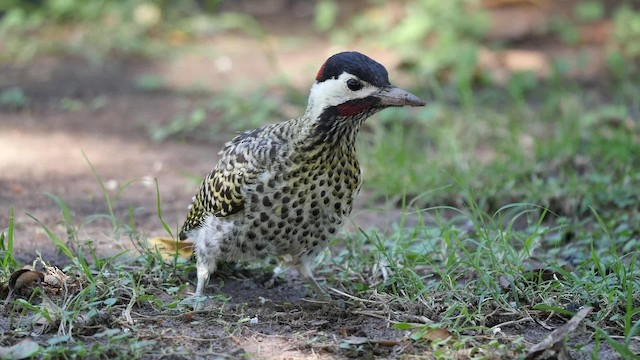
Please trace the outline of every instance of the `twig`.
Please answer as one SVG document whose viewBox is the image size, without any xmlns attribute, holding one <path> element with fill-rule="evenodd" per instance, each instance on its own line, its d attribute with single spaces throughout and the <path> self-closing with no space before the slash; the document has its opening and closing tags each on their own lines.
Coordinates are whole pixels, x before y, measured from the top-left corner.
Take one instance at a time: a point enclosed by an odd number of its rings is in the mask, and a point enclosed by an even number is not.
<svg viewBox="0 0 640 360">
<path fill-rule="evenodd" d="M 376 304 L 380 304 L 380 302 L 371 300 L 363 299 L 346 293 L 335 288 L 329 287 L 328 286 L 328 290 L 330 290 L 334 292 L 339 295 L 358 301 L 368 303 Z"/>
<path fill-rule="evenodd" d="M 358 310 L 356 310 L 351 312 L 351 313 L 354 314 L 364 315 L 376 318 L 388 321 L 388 322 L 392 322 L 392 321 L 383 315 L 378 314 L 374 312 Z"/>
<path fill-rule="evenodd" d="M 491 330 L 495 330 L 502 327 L 506 326 L 520 323 L 528 321 L 534 321 L 530 316 L 528 317 L 527 317 L 515 320 L 507 321 L 496 325 L 491 327 Z"/>
<path fill-rule="evenodd" d="M 546 350 L 554 348 L 559 348 L 559 353 L 565 352 L 564 341 L 565 336 L 574 331 L 577 327 L 593 308 L 589 307 L 585 307 L 577 313 L 565 324 L 555 330 L 544 339 L 530 348 L 525 359 L 530 360 L 535 358 Z"/>
<path fill-rule="evenodd" d="M 546 329 L 551 331 L 555 329 L 555 328 L 548 325 L 545 322 L 549 320 L 549 316 L 545 321 L 532 317 L 530 313 L 525 309 L 525 313 L 536 323 Z"/>
</svg>

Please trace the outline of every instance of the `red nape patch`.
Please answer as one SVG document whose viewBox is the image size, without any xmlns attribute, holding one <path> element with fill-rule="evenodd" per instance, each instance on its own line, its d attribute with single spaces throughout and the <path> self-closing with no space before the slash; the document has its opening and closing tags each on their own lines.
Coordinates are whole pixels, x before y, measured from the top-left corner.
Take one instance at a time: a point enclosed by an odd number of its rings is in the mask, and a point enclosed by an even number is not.
<svg viewBox="0 0 640 360">
<path fill-rule="evenodd" d="M 375 105 L 376 101 L 370 98 L 362 98 L 364 99 L 351 100 L 337 106 L 336 108 L 339 116 L 353 116 L 361 113 L 369 109 Z"/>
<path fill-rule="evenodd" d="M 326 65 L 326 61 L 320 68 L 318 72 L 317 73 L 316 77 L 316 81 L 320 81 L 320 80 L 322 77 L 325 65 Z"/>
</svg>

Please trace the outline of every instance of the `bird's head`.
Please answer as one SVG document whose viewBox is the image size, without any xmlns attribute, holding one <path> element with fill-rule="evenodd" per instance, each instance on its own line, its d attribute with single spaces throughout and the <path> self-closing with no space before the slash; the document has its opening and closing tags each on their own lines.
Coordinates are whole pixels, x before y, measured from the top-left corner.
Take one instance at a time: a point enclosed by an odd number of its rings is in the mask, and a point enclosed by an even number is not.
<svg viewBox="0 0 640 360">
<path fill-rule="evenodd" d="M 384 66 L 370 58 L 358 52 L 341 52 L 330 57 L 321 67 L 316 76 L 316 80 L 311 89 L 307 111 L 307 115 L 313 119 L 330 118 L 339 118 L 343 119 L 356 118 L 362 120 L 376 112 L 388 107 L 409 106 L 424 106 L 426 103 L 414 95 L 391 84 L 388 78 L 388 73 Z"/>
</svg>

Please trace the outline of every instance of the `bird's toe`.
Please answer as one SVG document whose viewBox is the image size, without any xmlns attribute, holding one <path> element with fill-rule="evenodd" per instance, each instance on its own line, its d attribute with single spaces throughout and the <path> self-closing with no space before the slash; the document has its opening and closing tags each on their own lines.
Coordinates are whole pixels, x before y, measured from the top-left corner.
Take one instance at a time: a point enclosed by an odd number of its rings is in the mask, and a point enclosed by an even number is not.
<svg viewBox="0 0 640 360">
<path fill-rule="evenodd" d="M 195 294 L 185 298 L 181 301 L 180 301 L 179 305 L 185 307 L 190 308 L 194 311 L 198 311 L 203 309 L 204 307 L 205 302 L 209 299 L 209 297 L 204 295 L 197 295 Z"/>
</svg>

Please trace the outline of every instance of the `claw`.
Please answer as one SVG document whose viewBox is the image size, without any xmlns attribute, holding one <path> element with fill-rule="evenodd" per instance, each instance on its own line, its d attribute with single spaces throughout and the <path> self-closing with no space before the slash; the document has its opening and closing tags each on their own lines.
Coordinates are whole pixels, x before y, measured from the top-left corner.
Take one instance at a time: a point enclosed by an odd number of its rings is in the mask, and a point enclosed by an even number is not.
<svg viewBox="0 0 640 360">
<path fill-rule="evenodd" d="M 320 299 L 325 300 L 331 300 L 332 298 L 329 292 L 315 280 L 313 276 L 311 271 L 306 263 L 300 263 L 296 265 L 296 268 L 301 276 L 302 276 L 303 280 L 309 284 L 313 290 L 314 294 Z"/>
</svg>

